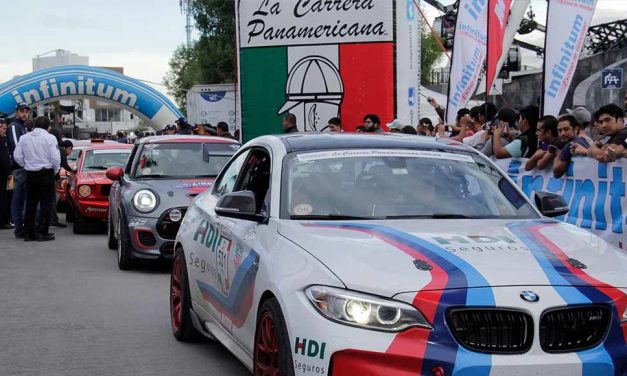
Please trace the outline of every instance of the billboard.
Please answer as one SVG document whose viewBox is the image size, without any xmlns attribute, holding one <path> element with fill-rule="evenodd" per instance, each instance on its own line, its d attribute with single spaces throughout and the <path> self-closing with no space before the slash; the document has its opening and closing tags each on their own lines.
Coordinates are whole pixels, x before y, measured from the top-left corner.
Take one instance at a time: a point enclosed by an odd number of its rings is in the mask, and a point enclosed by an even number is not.
<svg viewBox="0 0 627 376">
<path fill-rule="evenodd" d="M 353 130 L 362 123 L 363 115 L 371 113 L 379 115 L 383 124 L 397 118 L 408 124 L 417 125 L 419 117 L 420 47 L 420 20 L 413 0 L 395 0 L 377 1 L 371 0 L 347 1 L 239 0 L 237 6 L 239 89 L 243 140 L 249 140 L 259 135 L 282 133 L 282 117 L 288 113 L 296 114 L 299 131 L 322 131 L 331 117 L 341 117 L 344 130 Z"/>
<path fill-rule="evenodd" d="M 186 99 L 186 108 L 188 120 L 191 124 L 199 124 L 208 123 L 214 126 L 219 122 L 224 121 L 229 125 L 231 134 L 236 130 L 236 97 L 235 84 L 218 84 L 214 85 L 195 85 L 187 92 Z"/>
</svg>

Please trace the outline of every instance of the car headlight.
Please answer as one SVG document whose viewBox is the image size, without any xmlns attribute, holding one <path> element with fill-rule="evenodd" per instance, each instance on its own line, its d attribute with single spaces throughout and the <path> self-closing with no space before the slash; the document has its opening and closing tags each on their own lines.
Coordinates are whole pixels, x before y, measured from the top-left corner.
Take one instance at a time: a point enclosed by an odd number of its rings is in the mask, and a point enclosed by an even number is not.
<svg viewBox="0 0 627 376">
<path fill-rule="evenodd" d="M 421 312 L 411 305 L 397 301 L 377 297 L 348 290 L 324 286 L 312 286 L 306 289 L 306 295 L 320 314 L 330 320 L 344 324 L 369 329 L 396 332 L 412 327 L 432 328 Z"/>
<path fill-rule="evenodd" d="M 133 198 L 133 204 L 136 210 L 143 213 L 147 213 L 155 209 L 157 202 L 157 198 L 155 194 L 151 191 L 147 189 L 143 189 L 136 192 Z"/>
<path fill-rule="evenodd" d="M 173 222 L 177 222 L 181 220 L 182 218 L 182 212 L 178 209 L 172 209 L 169 213 L 169 219 Z"/>
<path fill-rule="evenodd" d="M 627 307 L 626 307 L 624 312 L 623 313 L 621 321 L 621 324 L 627 324 Z"/>
<path fill-rule="evenodd" d="M 92 190 L 90 186 L 88 185 L 80 185 L 78 188 L 78 195 L 83 198 L 86 198 L 90 196 L 92 192 Z"/>
</svg>

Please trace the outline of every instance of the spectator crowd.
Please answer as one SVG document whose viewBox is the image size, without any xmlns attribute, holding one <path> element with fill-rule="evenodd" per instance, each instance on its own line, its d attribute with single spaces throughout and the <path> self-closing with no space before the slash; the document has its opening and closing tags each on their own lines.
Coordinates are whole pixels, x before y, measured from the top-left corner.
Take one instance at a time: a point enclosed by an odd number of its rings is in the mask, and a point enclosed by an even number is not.
<svg viewBox="0 0 627 376">
<path fill-rule="evenodd" d="M 627 128 L 625 122 L 625 112 L 621 107 L 613 103 L 602 106 L 592 113 L 584 107 L 577 107 L 557 117 L 551 116 L 540 116 L 540 109 L 536 106 L 532 105 L 516 110 L 509 108 L 498 109 L 494 104 L 488 102 L 470 109 L 464 108 L 459 110 L 454 124 L 443 124 L 445 109 L 430 97 L 429 102 L 435 109 L 439 117 L 439 123 L 434 126 L 431 118 L 422 118 L 417 126 L 406 125 L 396 118 L 386 125 L 390 132 L 452 139 L 478 150 L 486 156 L 498 159 L 511 158 L 528 158 L 524 168 L 528 171 L 535 169 L 543 170 L 552 169 L 555 177 L 560 178 L 567 170 L 574 155 L 593 158 L 600 162 L 612 162 L 627 156 Z M 368 114 L 363 117 L 363 123 L 356 127 L 356 132 L 366 132 L 379 133 L 384 132 L 379 116 L 375 114 Z M 284 115 L 283 128 L 285 133 L 298 132 L 296 115 L 291 114 Z M 331 118 L 325 130 L 332 132 L 342 132 L 340 118 Z"/>
</svg>

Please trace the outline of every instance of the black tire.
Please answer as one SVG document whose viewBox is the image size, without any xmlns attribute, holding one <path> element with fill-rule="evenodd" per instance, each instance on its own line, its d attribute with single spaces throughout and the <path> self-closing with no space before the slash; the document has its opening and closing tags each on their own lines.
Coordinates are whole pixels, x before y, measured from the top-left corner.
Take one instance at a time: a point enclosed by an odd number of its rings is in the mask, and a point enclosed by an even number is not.
<svg viewBox="0 0 627 376">
<path fill-rule="evenodd" d="M 107 221 L 107 228 L 108 248 L 111 250 L 116 250 L 118 245 L 118 244 L 113 227 L 112 221 L 111 214 L 109 213 Z"/>
<path fill-rule="evenodd" d="M 74 218 L 74 214 L 72 206 L 70 203 L 66 203 L 65 207 L 66 221 L 66 222 L 70 223 L 73 222 Z"/>
<path fill-rule="evenodd" d="M 90 229 L 89 227 L 89 223 L 87 218 L 83 217 L 79 211 L 75 209 L 73 212 L 73 221 L 74 219 L 73 228 L 73 233 L 76 234 L 84 234 L 89 233 Z"/>
<path fill-rule="evenodd" d="M 190 311 L 192 307 L 191 300 L 188 276 L 184 252 L 180 247 L 175 252 L 172 269 L 170 284 L 170 315 L 173 335 L 178 341 L 185 342 L 195 342 L 204 339 L 202 335 L 194 326 L 192 320 Z M 179 289 L 174 289 L 177 284 Z"/>
<path fill-rule="evenodd" d="M 294 376 L 292 353 L 292 348 L 290 343 L 285 320 L 278 302 L 275 298 L 270 298 L 264 302 L 259 310 L 257 317 L 257 321 L 255 337 L 253 372 L 255 376 L 260 375 L 258 364 L 268 365 L 264 363 L 269 359 L 264 357 L 260 352 L 259 340 L 261 335 L 260 331 L 263 330 L 262 320 L 267 317 L 271 317 L 273 325 L 274 332 L 278 338 L 278 359 L 275 366 L 278 367 L 278 374 L 282 376 Z"/>
<path fill-rule="evenodd" d="M 130 241 L 127 227 L 123 219 L 122 213 L 118 213 L 118 226 L 117 231 L 118 237 L 117 246 L 117 254 L 118 266 L 120 270 L 129 270 L 133 269 L 135 265 L 135 261 L 132 257 L 129 243 Z"/>
</svg>

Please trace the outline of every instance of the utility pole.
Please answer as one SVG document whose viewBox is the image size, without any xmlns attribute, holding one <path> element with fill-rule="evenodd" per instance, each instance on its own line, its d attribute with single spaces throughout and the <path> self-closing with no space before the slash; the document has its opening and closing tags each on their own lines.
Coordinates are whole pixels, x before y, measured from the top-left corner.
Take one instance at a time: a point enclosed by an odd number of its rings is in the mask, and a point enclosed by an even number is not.
<svg viewBox="0 0 627 376">
<path fill-rule="evenodd" d="M 191 48 L 192 41 L 190 40 L 192 39 L 191 35 L 193 27 L 192 22 L 192 17 L 191 13 L 190 6 L 193 0 L 179 0 L 179 3 L 181 11 L 186 17 L 186 24 L 185 28 L 186 34 L 186 46 L 188 49 Z"/>
</svg>

